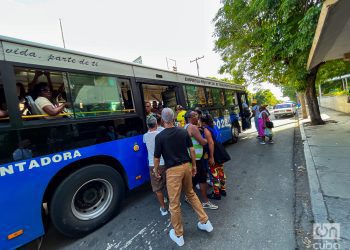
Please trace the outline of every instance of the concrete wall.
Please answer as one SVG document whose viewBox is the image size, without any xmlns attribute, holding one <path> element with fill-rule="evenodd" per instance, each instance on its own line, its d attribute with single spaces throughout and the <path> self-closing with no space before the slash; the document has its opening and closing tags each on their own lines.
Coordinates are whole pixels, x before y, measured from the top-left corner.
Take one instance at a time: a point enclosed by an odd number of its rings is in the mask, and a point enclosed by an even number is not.
<svg viewBox="0 0 350 250">
<path fill-rule="evenodd" d="M 319 100 L 321 108 L 322 107 L 328 108 L 342 112 L 346 113 L 350 113 L 350 103 L 347 103 L 347 99 L 348 97 L 347 95 L 344 95 L 340 96 L 322 96 Z"/>
</svg>

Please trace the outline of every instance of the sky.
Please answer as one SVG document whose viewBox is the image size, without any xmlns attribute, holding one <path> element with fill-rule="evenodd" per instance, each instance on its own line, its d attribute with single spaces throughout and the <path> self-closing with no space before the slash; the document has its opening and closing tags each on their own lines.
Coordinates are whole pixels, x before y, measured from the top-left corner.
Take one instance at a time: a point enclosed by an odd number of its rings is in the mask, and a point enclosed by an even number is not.
<svg viewBox="0 0 350 250">
<path fill-rule="evenodd" d="M 199 60 L 199 74 L 204 77 L 213 76 L 220 78 L 225 77 L 217 73 L 222 63 L 219 55 L 214 52 L 214 25 L 212 21 L 221 5 L 219 0 L 133 0 L 101 0 L 97 1 L 85 0 L 1 0 L 0 35 L 8 36 L 55 46 L 63 47 L 60 28 L 59 19 L 62 20 L 63 31 L 65 40 L 66 48 L 97 55 L 127 61 L 132 61 L 142 55 L 143 64 L 162 69 L 167 69 L 166 57 L 174 60 L 168 60 L 170 70 L 174 64 L 175 59 L 179 72 L 197 75 L 196 62 L 190 63 L 194 58 L 205 56 Z M 279 98 L 282 94 L 279 88 L 263 83 L 262 88 L 270 89 Z M 248 88 L 254 91 L 253 87 Z"/>
</svg>

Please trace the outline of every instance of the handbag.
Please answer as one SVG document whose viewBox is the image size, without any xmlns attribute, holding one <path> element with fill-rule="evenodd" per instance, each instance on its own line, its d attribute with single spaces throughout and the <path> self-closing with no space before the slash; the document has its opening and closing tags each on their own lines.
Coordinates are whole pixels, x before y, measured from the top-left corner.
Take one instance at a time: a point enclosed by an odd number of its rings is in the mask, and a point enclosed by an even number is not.
<svg viewBox="0 0 350 250">
<path fill-rule="evenodd" d="M 267 122 L 265 123 L 267 128 L 271 129 L 275 127 L 274 126 L 273 122 L 269 121 L 265 121 Z"/>
<path fill-rule="evenodd" d="M 220 142 L 214 141 L 214 161 L 219 164 L 222 164 L 230 160 L 231 160 L 231 158 L 229 154 L 227 152 L 224 146 Z"/>
</svg>

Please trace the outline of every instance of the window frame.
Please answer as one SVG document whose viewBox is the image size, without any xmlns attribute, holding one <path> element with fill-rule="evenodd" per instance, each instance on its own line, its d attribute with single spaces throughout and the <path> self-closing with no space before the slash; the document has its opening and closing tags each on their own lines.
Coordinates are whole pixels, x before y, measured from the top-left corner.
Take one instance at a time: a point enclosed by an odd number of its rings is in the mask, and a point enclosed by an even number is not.
<svg viewBox="0 0 350 250">
<path fill-rule="evenodd" d="M 79 120 L 88 118 L 103 117 L 113 117 L 117 116 L 118 117 L 128 113 L 122 113 L 110 114 L 94 116 L 83 117 L 76 117 L 75 115 L 77 112 L 75 107 L 74 106 L 73 100 L 72 97 L 73 97 L 72 90 L 70 86 L 70 85 L 71 82 L 69 73 L 74 74 L 81 75 L 98 76 L 102 76 L 111 77 L 115 78 L 117 82 L 122 79 L 127 81 L 129 82 L 129 86 L 131 90 L 132 101 L 134 109 L 134 112 L 129 112 L 132 114 L 136 113 L 135 103 L 134 101 L 134 97 L 133 93 L 132 88 L 131 78 L 127 77 L 119 77 L 109 74 L 105 75 L 97 74 L 84 74 L 69 72 L 64 72 L 67 73 L 68 85 L 69 89 L 69 93 L 68 95 L 71 101 L 74 118 L 71 119 L 74 119 Z M 118 90 L 120 96 L 122 100 L 122 97 L 121 86 L 117 85 L 116 87 Z"/>
<path fill-rule="evenodd" d="M 39 127 L 43 125 L 48 126 L 54 126 L 74 123 L 74 124 L 87 122 L 88 121 L 102 121 L 108 119 L 114 120 L 115 119 L 119 119 L 135 117 L 140 117 L 140 113 L 137 110 L 135 98 L 135 78 L 132 76 L 127 76 L 112 74 L 108 74 L 99 72 L 78 70 L 66 68 L 37 65 L 23 63 L 11 62 L 6 62 L 0 61 L 0 69 L 5 77 L 2 77 L 6 79 L 8 83 L 5 89 L 5 84 L 4 84 L 6 103 L 9 104 L 8 98 L 10 98 L 10 103 L 12 107 L 9 111 L 10 122 L 9 126 L 16 128 L 28 128 Z M 135 112 L 131 113 L 120 114 L 110 115 L 103 115 L 95 117 L 77 118 L 57 119 L 53 119 L 49 121 L 43 119 L 37 120 L 26 121 L 22 119 L 20 112 L 18 109 L 18 102 L 17 98 L 13 98 L 16 96 L 16 81 L 14 69 L 15 67 L 47 71 L 52 71 L 66 73 L 68 73 L 108 76 L 117 78 L 128 79 L 130 83 L 130 88 L 132 92 L 132 95 Z M 71 98 L 71 90 L 69 86 L 69 91 L 67 91 L 67 95 Z"/>
<path fill-rule="evenodd" d="M 189 109 L 193 109 L 196 107 L 191 107 L 189 106 L 188 97 L 188 92 L 186 88 L 187 86 L 196 87 L 198 88 L 199 87 L 203 88 L 205 97 L 205 104 L 204 108 L 207 109 L 208 109 L 208 100 L 207 95 L 206 88 L 205 86 L 189 84 L 183 84 L 183 88 L 185 99 L 186 107 Z M 203 108 L 202 106 L 201 108 Z"/>
</svg>

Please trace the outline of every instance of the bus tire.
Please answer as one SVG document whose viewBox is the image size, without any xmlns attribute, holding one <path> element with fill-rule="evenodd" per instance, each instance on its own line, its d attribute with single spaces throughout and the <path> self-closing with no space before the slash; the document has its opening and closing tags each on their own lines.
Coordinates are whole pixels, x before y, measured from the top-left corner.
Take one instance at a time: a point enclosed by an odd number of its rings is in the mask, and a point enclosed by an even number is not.
<svg viewBox="0 0 350 250">
<path fill-rule="evenodd" d="M 240 131 L 239 133 L 239 128 L 233 125 L 231 128 L 232 139 L 232 143 L 237 143 L 239 139 L 239 135 Z"/>
<path fill-rule="evenodd" d="M 51 220 L 56 229 L 63 235 L 74 238 L 81 237 L 86 235 L 103 225 L 115 216 L 118 212 L 124 195 L 125 189 L 124 181 L 121 176 L 116 170 L 109 166 L 101 164 L 93 164 L 80 169 L 74 172 L 63 180 L 56 189 L 52 197 L 49 207 L 49 212 Z"/>
</svg>

